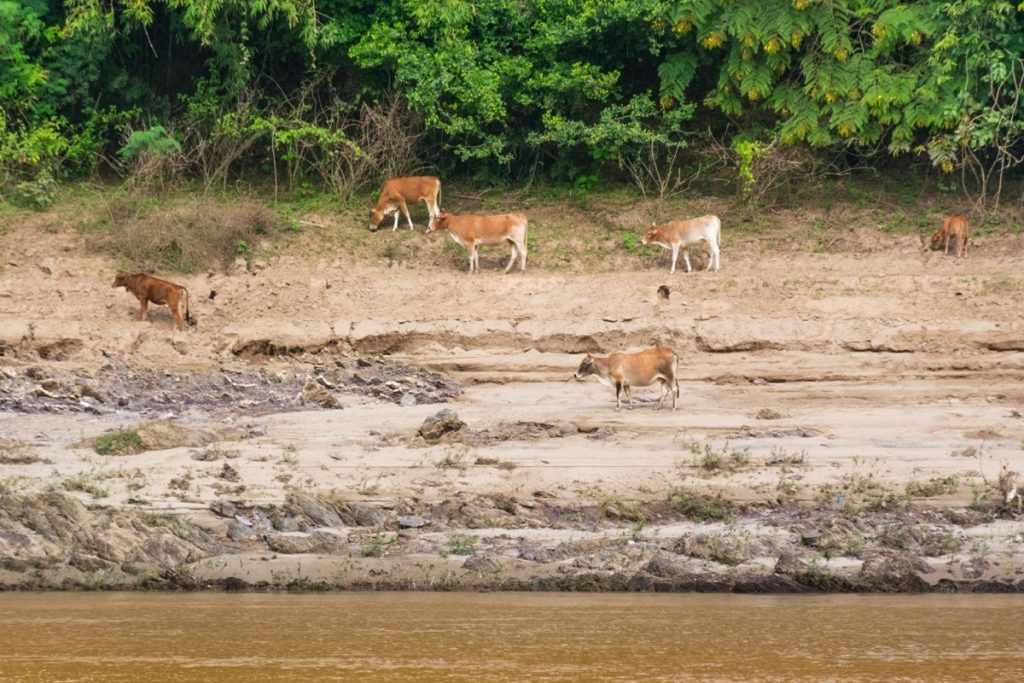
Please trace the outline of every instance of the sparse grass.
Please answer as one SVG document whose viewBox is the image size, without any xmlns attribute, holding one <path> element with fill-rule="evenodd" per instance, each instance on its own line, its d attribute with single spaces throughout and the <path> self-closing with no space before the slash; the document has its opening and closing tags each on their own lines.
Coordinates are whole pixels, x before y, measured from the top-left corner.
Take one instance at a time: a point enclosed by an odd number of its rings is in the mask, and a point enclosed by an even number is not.
<svg viewBox="0 0 1024 683">
<path fill-rule="evenodd" d="M 297 456 L 297 448 L 291 444 L 287 444 L 282 447 L 282 453 L 280 458 L 278 464 L 294 467 L 299 464 L 299 460 Z"/>
<path fill-rule="evenodd" d="M 733 516 L 732 504 L 723 498 L 720 492 L 713 495 L 677 487 L 670 490 L 668 494 L 668 503 L 674 511 L 694 521 L 731 521 Z"/>
<path fill-rule="evenodd" d="M 8 441 L 0 440 L 0 464 L 30 464 L 44 461 L 38 454 L 37 449 L 31 444 L 20 440 Z"/>
<path fill-rule="evenodd" d="M 468 468 L 468 446 L 457 444 L 446 448 L 444 456 L 433 465 L 438 469 L 455 469 L 462 473 Z"/>
<path fill-rule="evenodd" d="M 765 462 L 766 465 L 772 466 L 785 465 L 800 466 L 805 464 L 807 455 L 805 450 L 791 452 L 780 446 L 773 446 L 770 453 Z"/>
<path fill-rule="evenodd" d="M 909 504 L 909 495 L 900 494 L 874 477 L 874 473 L 862 474 L 853 472 L 843 475 L 835 484 L 827 484 L 822 487 L 822 504 L 831 507 L 838 507 L 847 513 L 857 513 L 861 511 L 891 511 L 905 509 Z"/>
<path fill-rule="evenodd" d="M 751 452 L 749 448 L 737 449 L 730 449 L 727 441 L 721 448 L 717 448 L 711 443 L 702 444 L 696 441 L 691 441 L 685 446 L 694 457 L 692 466 L 706 473 L 715 473 L 723 471 L 731 471 L 740 469 L 750 464 L 751 460 Z"/>
<path fill-rule="evenodd" d="M 955 493 L 959 487 L 959 478 L 954 475 L 943 477 L 936 477 L 923 482 L 912 481 L 907 483 L 905 490 L 907 495 L 916 498 L 927 498 Z"/>
<path fill-rule="evenodd" d="M 207 462 L 222 459 L 232 459 L 240 457 L 240 451 L 233 449 L 229 449 L 214 445 L 203 449 L 190 451 L 190 458 L 194 460 Z"/>
<path fill-rule="evenodd" d="M 601 501 L 601 510 L 603 515 L 610 519 L 618 519 L 641 523 L 646 521 L 646 515 L 640 501 L 634 500 L 624 500 L 608 497 Z"/>
<path fill-rule="evenodd" d="M 70 478 L 64 479 L 61 483 L 61 488 L 68 491 L 78 491 L 88 493 L 93 499 L 101 499 L 107 497 L 109 494 L 107 490 L 102 488 L 96 484 L 92 476 L 82 473 Z"/>
<path fill-rule="evenodd" d="M 362 546 L 362 555 L 365 557 L 381 557 L 387 553 L 387 551 L 397 545 L 398 539 L 395 534 L 378 531 Z"/>
<path fill-rule="evenodd" d="M 476 553 L 476 544 L 479 538 L 474 535 L 452 534 L 448 538 L 449 546 L 449 553 L 455 555 L 472 555 Z"/>
<path fill-rule="evenodd" d="M 93 441 L 93 448 L 99 455 L 132 455 L 140 453 L 146 450 L 143 440 L 136 430 L 118 430 L 102 434 Z"/>
</svg>

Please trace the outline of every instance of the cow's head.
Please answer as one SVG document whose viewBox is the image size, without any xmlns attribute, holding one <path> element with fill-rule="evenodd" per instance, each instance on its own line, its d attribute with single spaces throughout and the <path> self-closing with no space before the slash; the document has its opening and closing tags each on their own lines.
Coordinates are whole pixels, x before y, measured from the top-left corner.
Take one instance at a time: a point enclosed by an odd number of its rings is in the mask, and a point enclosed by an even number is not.
<svg viewBox="0 0 1024 683">
<path fill-rule="evenodd" d="M 447 229 L 449 219 L 451 214 L 442 210 L 436 216 L 432 216 L 428 224 L 428 232 L 432 232 Z"/>
<path fill-rule="evenodd" d="M 660 241 L 660 230 L 653 222 L 650 227 L 645 232 L 642 238 L 642 244 L 647 245 Z"/>
<path fill-rule="evenodd" d="M 939 248 L 944 237 L 946 231 L 944 227 L 935 231 L 932 235 L 930 239 L 930 247 L 934 250 Z"/>
<path fill-rule="evenodd" d="M 592 375 L 597 374 L 598 370 L 593 358 L 590 354 L 587 354 L 580 364 L 573 376 L 573 379 L 580 380 Z"/>
<path fill-rule="evenodd" d="M 369 230 L 373 232 L 377 230 L 385 215 L 384 212 L 376 208 L 370 209 L 369 226 Z"/>
<path fill-rule="evenodd" d="M 112 286 L 114 288 L 123 286 L 126 288 L 128 288 L 130 284 L 130 275 L 126 271 L 120 270 L 116 274 Z"/>
</svg>

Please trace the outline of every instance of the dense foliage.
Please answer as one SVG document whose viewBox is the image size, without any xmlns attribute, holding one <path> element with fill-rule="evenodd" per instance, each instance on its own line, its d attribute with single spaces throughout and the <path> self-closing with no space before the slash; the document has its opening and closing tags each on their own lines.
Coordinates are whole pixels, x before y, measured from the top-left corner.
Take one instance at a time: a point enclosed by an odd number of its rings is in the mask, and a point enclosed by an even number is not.
<svg viewBox="0 0 1024 683">
<path fill-rule="evenodd" d="M 449 174 L 529 178 L 539 175 L 588 187 L 604 174 L 631 178 L 644 190 L 671 191 L 714 156 L 726 160 L 740 190 L 751 194 L 770 175 L 807 167 L 808 159 L 844 164 L 874 164 L 889 156 L 926 159 L 977 197 L 997 201 L 1024 152 L 1024 125 L 1017 111 L 1024 80 L 1024 4 L 998 0 L 759 0 L 4 0 L 0 0 L 0 192 L 43 204 L 60 178 L 113 169 L 135 182 L 159 184 L 190 177 L 211 188 L 248 173 L 274 178 L 275 188 L 322 182 L 342 195 L 378 183 L 383 175 L 429 169 Z"/>
</svg>

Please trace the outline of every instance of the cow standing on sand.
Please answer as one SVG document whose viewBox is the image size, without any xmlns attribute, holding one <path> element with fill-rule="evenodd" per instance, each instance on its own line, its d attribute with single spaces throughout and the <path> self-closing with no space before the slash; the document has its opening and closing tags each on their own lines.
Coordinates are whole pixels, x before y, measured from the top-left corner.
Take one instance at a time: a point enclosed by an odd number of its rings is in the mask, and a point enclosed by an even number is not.
<svg viewBox="0 0 1024 683">
<path fill-rule="evenodd" d="M 469 273 L 479 272 L 479 263 L 478 246 L 499 246 L 506 241 L 512 246 L 512 253 L 504 272 L 508 274 L 518 257 L 520 264 L 520 271 L 524 273 L 527 256 L 527 218 L 521 213 L 482 216 L 472 215 L 456 215 L 441 211 L 438 215 L 432 218 L 428 226 L 429 231 L 447 230 L 454 241 L 468 249 L 469 255 Z"/>
<path fill-rule="evenodd" d="M 141 306 L 141 321 L 147 321 L 147 311 L 149 302 L 160 305 L 166 305 L 170 308 L 172 317 L 172 328 L 180 327 L 184 328 L 186 321 L 190 325 L 196 325 L 195 319 L 190 313 L 188 291 L 184 286 L 143 273 L 130 274 L 123 270 L 117 272 L 112 287 L 122 287 L 136 296 Z"/>
<path fill-rule="evenodd" d="M 642 239 L 644 245 L 655 244 L 672 251 L 670 274 L 674 274 L 677 259 L 680 247 L 683 247 L 684 259 L 687 273 L 691 271 L 691 265 L 687 248 L 703 240 L 707 242 L 710 253 L 708 264 L 705 270 L 720 270 L 720 241 L 721 223 L 716 215 L 706 215 L 701 217 L 688 220 L 672 221 L 662 226 L 652 225 L 645 233 Z"/>
<path fill-rule="evenodd" d="M 968 233 L 968 225 L 966 219 L 958 214 L 947 218 L 942 227 L 933 233 L 930 240 L 930 245 L 932 250 L 938 249 L 940 245 L 944 243 L 944 254 L 948 255 L 950 242 L 953 239 L 956 257 L 961 258 L 965 256 Z"/>
<path fill-rule="evenodd" d="M 414 229 L 406 203 L 424 201 L 431 219 L 440 213 L 439 202 L 441 190 L 440 180 L 433 176 L 412 176 L 386 179 L 383 183 L 376 206 L 370 212 L 369 230 L 376 231 L 386 215 L 394 214 L 393 231 L 397 230 L 399 219 L 399 210 L 406 218 L 410 229 Z"/>
<path fill-rule="evenodd" d="M 678 370 L 678 355 L 670 347 L 656 347 L 633 353 L 617 352 L 603 358 L 587 354 L 572 377 L 579 380 L 591 375 L 596 376 L 601 383 L 615 387 L 616 395 L 616 411 L 620 410 L 622 393 L 627 396 L 627 408 L 632 409 L 631 386 L 643 387 L 650 386 L 656 382 L 660 384 L 662 390 L 656 407 L 660 408 L 667 394 L 672 394 L 672 410 L 676 409 L 676 401 L 680 394 L 677 376 Z"/>
</svg>

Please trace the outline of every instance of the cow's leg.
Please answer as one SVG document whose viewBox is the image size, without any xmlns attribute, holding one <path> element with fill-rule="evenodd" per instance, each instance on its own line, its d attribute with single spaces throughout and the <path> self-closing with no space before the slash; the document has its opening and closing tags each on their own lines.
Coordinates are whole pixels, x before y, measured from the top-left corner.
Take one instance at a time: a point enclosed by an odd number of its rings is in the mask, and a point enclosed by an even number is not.
<svg viewBox="0 0 1024 683">
<path fill-rule="evenodd" d="M 621 382 L 615 381 L 616 397 L 616 406 L 615 410 L 619 411 L 621 407 L 621 396 L 623 389 L 623 385 Z"/>
<path fill-rule="evenodd" d="M 406 203 L 403 198 L 400 202 L 399 206 L 407 221 L 410 230 L 414 230 L 414 226 L 411 219 L 408 207 Z"/>
<path fill-rule="evenodd" d="M 631 387 L 627 384 L 623 384 L 623 388 L 625 395 L 627 399 L 627 409 L 632 410 L 633 405 L 632 404 L 632 400 Z"/>
<path fill-rule="evenodd" d="M 676 266 L 677 259 L 679 251 L 679 245 L 674 243 L 671 247 L 672 255 L 670 271 L 670 275 L 674 273 Z"/>
<path fill-rule="evenodd" d="M 657 384 L 662 385 L 662 395 L 657 397 L 657 407 L 662 409 L 662 403 L 664 403 L 666 394 L 672 391 L 669 387 L 669 381 L 663 378 L 658 378 Z"/>
<path fill-rule="evenodd" d="M 518 256 L 518 248 L 515 242 L 510 241 L 511 247 L 511 254 L 510 259 L 504 271 L 505 274 L 509 273 L 515 262 Z"/>
<path fill-rule="evenodd" d="M 692 270 L 691 263 L 689 257 L 689 252 L 688 247 L 683 249 L 684 260 L 686 267 L 686 272 L 691 272 Z"/>
<path fill-rule="evenodd" d="M 963 258 L 966 252 L 966 241 L 967 243 L 966 233 L 958 239 L 958 257 Z"/>
<path fill-rule="evenodd" d="M 474 242 L 467 243 L 467 247 L 469 255 L 469 273 L 473 274 L 477 266 L 476 265 L 476 247 Z"/>
<path fill-rule="evenodd" d="M 400 216 L 398 210 L 394 209 L 392 213 L 394 217 L 393 231 L 397 231 Z"/>
<path fill-rule="evenodd" d="M 719 250 L 718 246 L 709 241 L 709 260 L 705 270 L 710 271 L 714 265 L 714 271 L 718 271 L 718 266 Z"/>
<path fill-rule="evenodd" d="M 141 314 L 141 321 L 147 321 L 148 303 L 148 298 L 140 298 Z"/>
<path fill-rule="evenodd" d="M 519 245 L 520 265 L 520 271 L 525 272 L 526 263 L 527 257 L 527 247 L 525 238 Z"/>
</svg>

